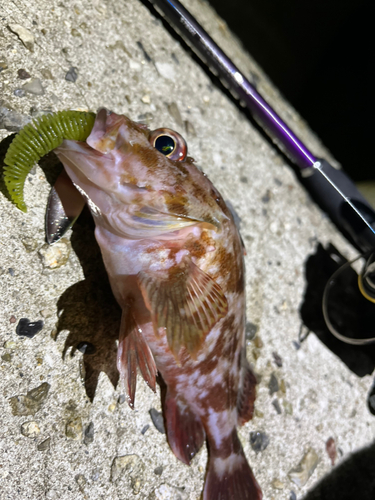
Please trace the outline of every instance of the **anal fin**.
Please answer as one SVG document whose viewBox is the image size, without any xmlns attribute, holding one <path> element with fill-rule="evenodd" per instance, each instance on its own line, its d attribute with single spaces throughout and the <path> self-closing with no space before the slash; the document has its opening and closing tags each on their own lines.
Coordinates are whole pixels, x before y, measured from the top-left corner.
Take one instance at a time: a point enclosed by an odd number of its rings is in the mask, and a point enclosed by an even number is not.
<svg viewBox="0 0 375 500">
<path fill-rule="evenodd" d="M 242 425 L 246 422 L 252 419 L 254 410 L 254 404 L 256 397 L 256 389 L 257 381 L 256 377 L 251 368 L 246 361 L 242 369 L 243 369 L 242 387 L 239 393 L 237 402 L 238 416 L 238 425 Z"/>
<path fill-rule="evenodd" d="M 128 398 L 128 404 L 132 409 L 134 406 L 136 387 L 137 366 L 138 366 L 144 379 L 151 389 L 155 392 L 155 387 L 157 370 L 154 358 L 149 347 L 136 323 L 132 314 L 129 310 L 123 311 L 121 323 L 118 349 L 117 356 L 117 367 L 126 390 Z"/>
<path fill-rule="evenodd" d="M 167 389 L 164 405 L 164 412 L 166 423 L 166 429 L 168 441 L 171 448 L 176 457 L 184 463 L 188 465 L 192 459 L 202 446 L 205 439 L 205 432 L 203 426 L 199 417 L 193 414 L 189 407 L 183 403 L 177 398 L 173 397 Z"/>
</svg>

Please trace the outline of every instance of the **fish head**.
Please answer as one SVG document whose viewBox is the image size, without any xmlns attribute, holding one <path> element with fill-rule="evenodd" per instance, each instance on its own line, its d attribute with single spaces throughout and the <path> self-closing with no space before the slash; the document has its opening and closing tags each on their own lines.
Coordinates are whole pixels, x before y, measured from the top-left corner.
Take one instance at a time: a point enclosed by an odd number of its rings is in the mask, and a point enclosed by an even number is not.
<svg viewBox="0 0 375 500">
<path fill-rule="evenodd" d="M 151 132 L 145 125 L 134 122 L 125 116 L 101 109 L 97 115 L 93 129 L 86 142 L 66 141 L 55 151 L 76 187 L 87 200 L 92 213 L 96 216 L 116 233 L 133 238 L 160 236 L 199 224 L 219 231 L 224 220 L 228 219 L 221 197 L 208 179 L 196 166 L 193 159 L 187 156 L 187 148 L 184 139 L 177 133 L 169 129 L 158 129 Z"/>
</svg>

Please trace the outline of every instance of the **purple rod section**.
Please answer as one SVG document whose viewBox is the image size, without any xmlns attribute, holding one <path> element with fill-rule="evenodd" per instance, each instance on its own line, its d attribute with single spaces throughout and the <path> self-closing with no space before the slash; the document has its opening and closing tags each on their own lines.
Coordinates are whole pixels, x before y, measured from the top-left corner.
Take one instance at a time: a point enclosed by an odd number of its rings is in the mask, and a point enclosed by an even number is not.
<svg viewBox="0 0 375 500">
<path fill-rule="evenodd" d="M 197 54 L 210 68 L 215 75 L 219 76 L 225 86 L 229 88 L 233 95 L 250 110 L 256 120 L 268 134 L 278 147 L 297 165 L 302 169 L 310 167 L 317 161 L 314 156 L 270 106 L 261 96 L 252 85 L 191 15 L 181 4 L 178 0 L 150 0 L 161 15 L 166 17 L 168 21 Z"/>
</svg>

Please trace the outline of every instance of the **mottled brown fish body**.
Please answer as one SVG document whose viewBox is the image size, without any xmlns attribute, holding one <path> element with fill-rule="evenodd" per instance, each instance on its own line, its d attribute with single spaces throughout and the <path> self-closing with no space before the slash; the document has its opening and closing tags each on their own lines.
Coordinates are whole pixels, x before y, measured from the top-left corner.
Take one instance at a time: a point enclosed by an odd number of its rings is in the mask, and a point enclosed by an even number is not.
<svg viewBox="0 0 375 500">
<path fill-rule="evenodd" d="M 86 144 L 66 141 L 56 151 L 72 181 L 86 199 L 95 219 L 97 238 L 115 297 L 123 311 L 118 352 L 118 367 L 127 391 L 130 407 L 134 404 L 137 366 L 150 387 L 154 390 L 157 371 L 161 374 L 167 387 L 163 407 L 169 444 L 177 457 L 188 464 L 207 438 L 210 457 L 203 495 L 204 500 L 260 500 L 262 494 L 247 462 L 235 428 L 252 417 L 256 380 L 245 359 L 244 331 L 245 327 L 244 267 L 242 243 L 231 214 L 217 191 L 208 179 L 183 152 L 183 139 L 172 131 L 152 132 L 124 117 L 102 110 L 98 114 L 93 131 Z M 169 157 L 165 154 L 169 146 L 168 137 L 173 137 L 177 145 Z"/>
</svg>

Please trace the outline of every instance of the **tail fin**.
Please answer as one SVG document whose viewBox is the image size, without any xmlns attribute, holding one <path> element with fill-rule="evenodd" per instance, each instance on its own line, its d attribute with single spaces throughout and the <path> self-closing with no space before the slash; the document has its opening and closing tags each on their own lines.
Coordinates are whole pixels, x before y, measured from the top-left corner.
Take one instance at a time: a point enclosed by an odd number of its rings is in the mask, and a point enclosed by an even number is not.
<svg viewBox="0 0 375 500">
<path fill-rule="evenodd" d="M 234 441 L 231 454 L 223 458 L 210 447 L 210 455 L 207 475 L 204 487 L 203 500 L 261 500 L 263 496 L 260 488 L 246 459 L 241 445 L 238 438 L 235 431 L 232 438 Z"/>
</svg>

